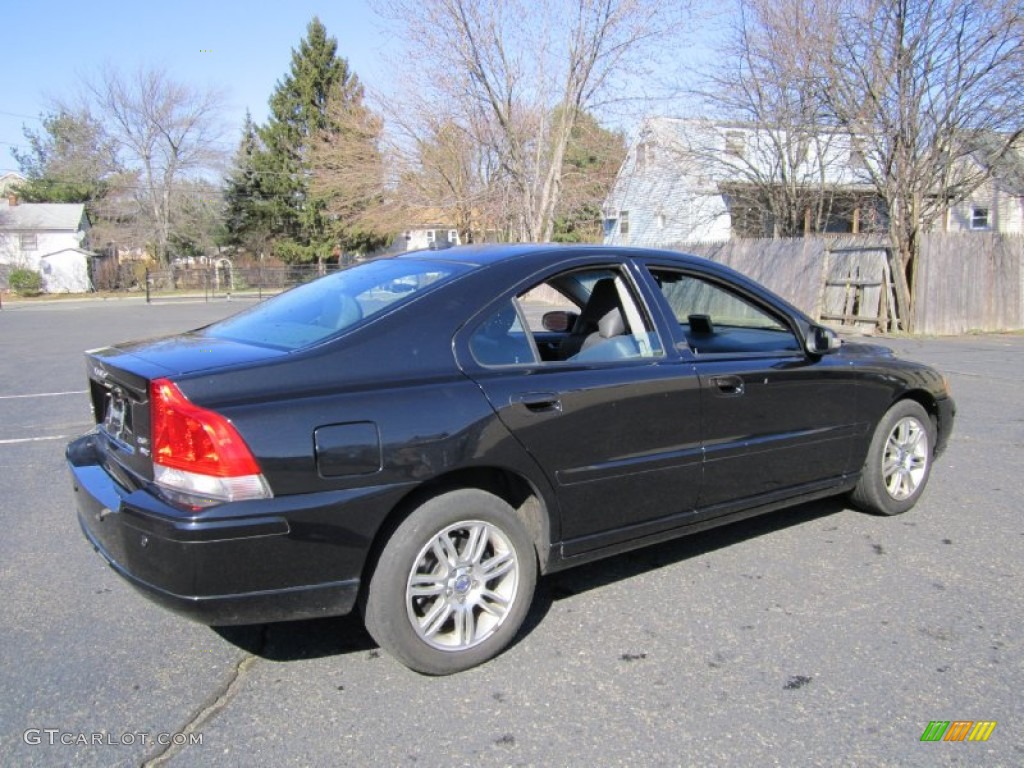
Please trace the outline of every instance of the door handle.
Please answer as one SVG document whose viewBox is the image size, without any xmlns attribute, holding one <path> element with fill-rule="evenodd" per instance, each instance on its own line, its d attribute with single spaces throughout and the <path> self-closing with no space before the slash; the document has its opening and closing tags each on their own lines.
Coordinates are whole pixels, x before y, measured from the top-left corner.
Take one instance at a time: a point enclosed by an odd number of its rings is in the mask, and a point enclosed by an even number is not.
<svg viewBox="0 0 1024 768">
<path fill-rule="evenodd" d="M 740 396 L 744 394 L 744 382 L 741 377 L 734 375 L 711 376 L 711 382 L 718 390 L 721 395 L 728 396 Z"/>
<path fill-rule="evenodd" d="M 561 411 L 561 403 L 557 394 L 552 392 L 532 392 L 513 395 L 510 400 L 514 404 L 521 404 L 529 410 L 533 412 Z"/>
</svg>

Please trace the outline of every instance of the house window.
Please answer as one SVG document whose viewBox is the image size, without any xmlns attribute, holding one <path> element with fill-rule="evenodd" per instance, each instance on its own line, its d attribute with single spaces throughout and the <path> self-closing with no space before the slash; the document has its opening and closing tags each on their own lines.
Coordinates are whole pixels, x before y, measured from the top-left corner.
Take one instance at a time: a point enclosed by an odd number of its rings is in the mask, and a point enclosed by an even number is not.
<svg viewBox="0 0 1024 768">
<path fill-rule="evenodd" d="M 435 240 L 435 230 L 426 230 L 426 238 L 428 243 L 433 243 Z"/>
<path fill-rule="evenodd" d="M 38 249 L 37 235 L 34 233 L 22 233 L 20 236 L 20 247 L 22 251 L 34 251 Z"/>
<path fill-rule="evenodd" d="M 458 231 L 454 229 L 450 229 L 452 230 L 448 230 L 448 241 L 454 245 L 458 243 Z"/>
<path fill-rule="evenodd" d="M 865 170 L 867 166 L 865 158 L 865 152 L 863 140 L 857 137 L 853 137 L 848 162 L 850 168 L 856 170 Z"/>
<path fill-rule="evenodd" d="M 725 138 L 725 152 L 727 154 L 742 158 L 745 152 L 745 137 L 743 132 L 739 131 L 727 131 Z"/>
<path fill-rule="evenodd" d="M 652 140 L 649 140 L 638 144 L 636 152 L 636 165 L 639 170 L 645 170 L 655 162 L 656 142 Z"/>
<path fill-rule="evenodd" d="M 971 230 L 987 230 L 991 228 L 990 215 L 990 211 L 988 207 L 972 207 L 971 222 Z"/>
<path fill-rule="evenodd" d="M 662 212 L 658 212 L 656 215 L 656 225 L 659 230 L 664 229 L 666 224 L 666 215 Z"/>
<path fill-rule="evenodd" d="M 620 211 L 619 218 L 619 232 L 621 235 L 625 235 L 629 234 L 629 211 Z"/>
</svg>

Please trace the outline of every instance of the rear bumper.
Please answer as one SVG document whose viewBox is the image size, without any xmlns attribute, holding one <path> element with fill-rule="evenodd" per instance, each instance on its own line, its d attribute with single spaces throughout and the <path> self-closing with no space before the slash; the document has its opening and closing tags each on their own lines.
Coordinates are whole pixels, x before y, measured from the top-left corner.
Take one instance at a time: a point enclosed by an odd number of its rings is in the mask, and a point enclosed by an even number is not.
<svg viewBox="0 0 1024 768">
<path fill-rule="evenodd" d="M 79 520 L 83 533 L 96 550 L 114 570 L 152 601 L 172 611 L 204 624 L 217 626 L 241 624 L 250 624 L 338 615 L 350 612 L 354 606 L 359 590 L 359 579 L 328 584 L 220 595 L 187 595 L 177 594 L 139 578 L 113 556 L 89 527 L 87 520 L 80 508 Z"/>
<path fill-rule="evenodd" d="M 97 434 L 90 433 L 69 444 L 67 453 L 80 524 L 85 537 L 114 570 L 153 601 L 201 623 L 215 625 L 246 624 L 340 615 L 352 611 L 357 598 L 362 569 L 373 538 L 388 507 L 386 499 L 396 489 L 374 488 L 325 492 L 223 505 L 194 514 L 173 507 L 145 489 L 130 490 L 117 482 L 101 465 Z"/>
</svg>

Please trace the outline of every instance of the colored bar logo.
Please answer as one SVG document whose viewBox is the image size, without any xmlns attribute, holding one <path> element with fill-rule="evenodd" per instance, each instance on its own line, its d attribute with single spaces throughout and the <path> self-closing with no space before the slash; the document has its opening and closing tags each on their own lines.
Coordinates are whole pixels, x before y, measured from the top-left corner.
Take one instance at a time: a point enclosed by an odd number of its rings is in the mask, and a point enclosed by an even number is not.
<svg viewBox="0 0 1024 768">
<path fill-rule="evenodd" d="M 947 741 L 952 742 L 975 741 L 983 742 L 988 740 L 997 725 L 997 721 L 930 721 L 921 736 L 920 741 L 925 742 Z"/>
</svg>

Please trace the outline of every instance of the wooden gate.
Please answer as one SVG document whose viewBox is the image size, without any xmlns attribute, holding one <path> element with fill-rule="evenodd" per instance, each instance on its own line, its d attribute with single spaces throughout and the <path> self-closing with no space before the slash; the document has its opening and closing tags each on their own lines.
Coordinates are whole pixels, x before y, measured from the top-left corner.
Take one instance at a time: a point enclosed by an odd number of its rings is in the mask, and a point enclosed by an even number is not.
<svg viewBox="0 0 1024 768">
<path fill-rule="evenodd" d="M 869 247 L 826 248 L 823 263 L 820 320 L 844 327 L 854 328 L 862 332 L 887 331 L 898 326 L 890 267 L 890 255 L 886 247 Z"/>
</svg>

